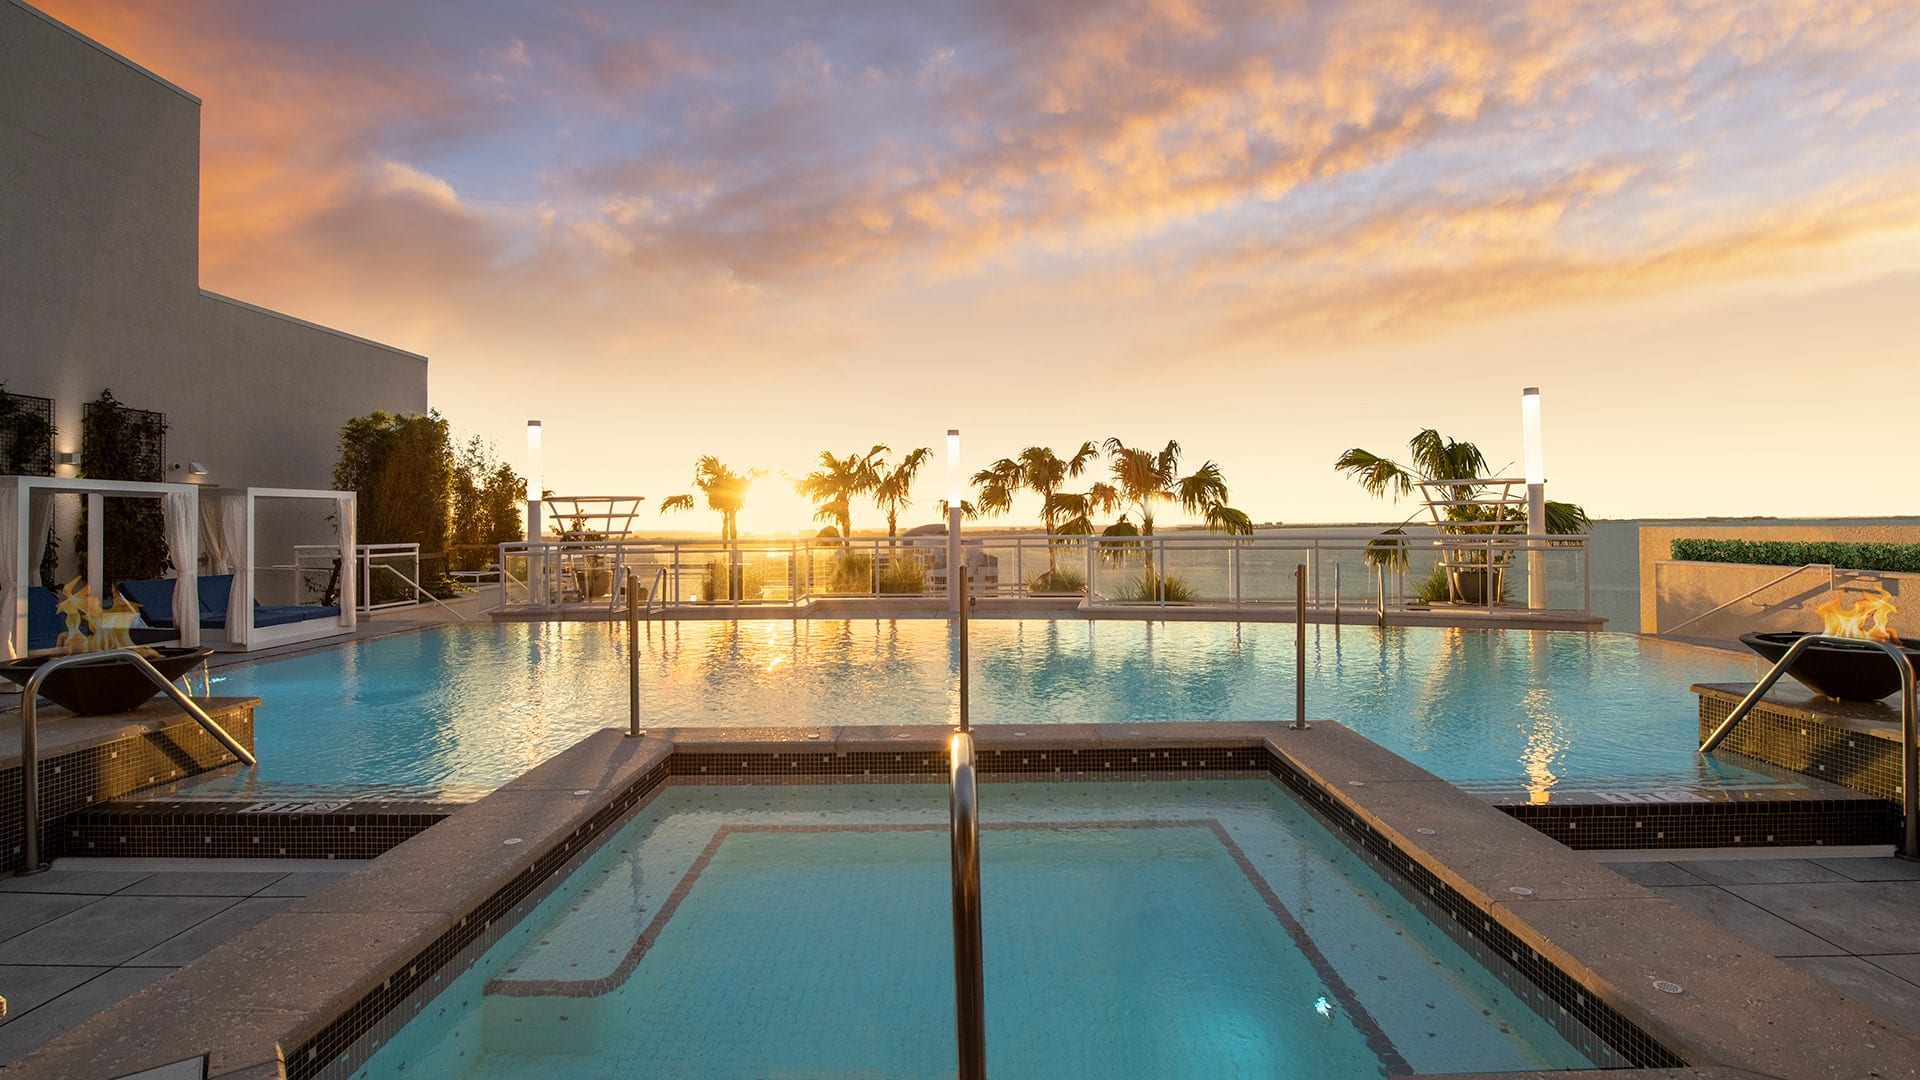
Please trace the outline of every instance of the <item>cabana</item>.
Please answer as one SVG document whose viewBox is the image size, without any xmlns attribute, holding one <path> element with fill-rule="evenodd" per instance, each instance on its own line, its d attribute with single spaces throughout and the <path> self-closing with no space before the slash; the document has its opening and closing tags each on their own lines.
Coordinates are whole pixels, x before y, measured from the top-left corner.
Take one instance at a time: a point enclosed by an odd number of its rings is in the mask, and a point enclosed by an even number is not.
<svg viewBox="0 0 1920 1080">
<path fill-rule="evenodd" d="M 217 612 L 227 648 L 245 651 L 348 634 L 356 628 L 356 493 L 323 489 L 202 487 L 200 491 L 199 517 L 207 566 L 206 591 L 213 600 L 227 583 L 225 604 L 202 604 L 203 616 Z M 300 525 L 293 536 L 283 527 L 263 536 L 262 503 L 296 499 L 316 506 L 328 524 L 320 525 L 317 519 Z M 334 552 L 326 573 L 315 578 L 308 575 L 316 540 Z M 283 559 L 271 561 L 270 552 L 284 551 Z M 296 557 L 296 547 L 310 555 L 306 561 Z M 202 627 L 211 628 L 211 622 L 203 617 Z M 315 536 L 322 529 L 331 536 Z"/>
<path fill-rule="evenodd" d="M 4 649 L 9 660 L 38 648 L 52 648 L 63 625 L 55 609 L 58 599 L 52 591 L 33 583 L 51 535 L 55 494 L 77 494 L 86 500 L 88 529 L 86 588 L 95 606 L 112 598 L 99 595 L 104 573 L 104 501 L 108 498 L 158 498 L 161 503 L 168 556 L 179 578 L 161 609 L 144 613 L 178 629 L 177 640 L 184 645 L 200 645 L 200 622 L 186 616 L 199 612 L 198 577 L 194 574 L 199 546 L 199 489 L 196 485 L 29 476 L 0 476 L 0 613 L 5 613 Z"/>
</svg>

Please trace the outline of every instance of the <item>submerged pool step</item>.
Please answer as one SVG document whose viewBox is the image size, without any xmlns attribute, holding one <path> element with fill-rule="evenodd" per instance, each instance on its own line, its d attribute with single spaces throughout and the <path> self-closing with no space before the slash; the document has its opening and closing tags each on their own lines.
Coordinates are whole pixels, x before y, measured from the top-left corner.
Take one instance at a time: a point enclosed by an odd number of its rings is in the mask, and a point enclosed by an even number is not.
<svg viewBox="0 0 1920 1080">
<path fill-rule="evenodd" d="M 367 859 L 377 856 L 447 817 L 459 804 L 337 798 L 302 797 L 297 799 L 213 800 L 119 800 L 103 803 L 69 815 L 53 831 L 55 856 L 248 858 L 259 857 L 337 858 Z"/>
</svg>

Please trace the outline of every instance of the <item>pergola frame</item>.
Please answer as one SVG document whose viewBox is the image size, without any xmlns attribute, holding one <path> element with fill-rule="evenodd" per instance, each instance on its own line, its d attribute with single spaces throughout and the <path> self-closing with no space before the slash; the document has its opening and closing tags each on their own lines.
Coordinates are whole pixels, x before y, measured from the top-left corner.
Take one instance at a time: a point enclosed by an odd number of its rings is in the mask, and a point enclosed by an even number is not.
<svg viewBox="0 0 1920 1080">
<path fill-rule="evenodd" d="M 353 633 L 357 626 L 356 547 L 356 492 L 326 489 L 197 487 L 203 498 L 241 498 L 244 506 L 244 540 L 239 550 L 227 552 L 235 564 L 233 569 L 235 585 L 229 600 L 225 631 L 230 647 L 247 651 Z M 314 619 L 268 627 L 254 626 L 254 571 L 281 567 L 258 567 L 258 500 L 275 499 L 329 501 L 334 504 L 341 554 L 339 614 L 333 619 Z"/>
<path fill-rule="evenodd" d="M 13 657 L 28 652 L 29 590 L 38 567 L 37 553 L 29 550 L 32 495 L 37 492 L 52 494 L 78 494 L 87 501 L 87 565 L 85 579 L 89 596 L 98 604 L 104 573 L 104 500 L 109 497 L 150 497 L 185 496 L 192 500 L 193 511 L 185 514 L 184 528 L 188 551 L 170 553 L 177 579 L 175 597 L 176 610 L 196 614 L 196 618 L 175 619 L 181 645 L 199 646 L 197 563 L 199 544 L 197 494 L 202 488 L 189 484 L 30 476 L 0 476 L 0 483 L 12 486 L 14 494 L 13 521 L 0 522 L 0 529 L 10 529 L 17 541 L 13 580 L 16 584 L 10 634 L 6 646 Z"/>
</svg>

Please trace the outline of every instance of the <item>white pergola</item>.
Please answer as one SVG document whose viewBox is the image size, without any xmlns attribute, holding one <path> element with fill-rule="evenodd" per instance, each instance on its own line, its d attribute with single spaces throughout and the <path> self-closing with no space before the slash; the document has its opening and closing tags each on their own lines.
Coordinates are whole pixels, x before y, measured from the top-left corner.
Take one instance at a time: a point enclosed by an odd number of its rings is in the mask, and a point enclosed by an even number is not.
<svg viewBox="0 0 1920 1080">
<path fill-rule="evenodd" d="M 199 487 L 200 507 L 210 574 L 233 573 L 233 584 L 228 603 L 225 634 L 229 647 L 246 651 L 352 633 L 357 626 L 356 583 L 356 493 L 349 491 L 261 487 L 233 488 Z M 288 549 L 288 562 L 262 565 L 258 530 L 260 500 L 305 500 L 331 503 L 334 525 L 333 547 L 339 553 L 338 614 L 268 626 L 256 626 L 254 575 L 263 570 L 299 573 L 301 568 L 293 550 Z M 305 550 L 312 551 L 316 545 L 304 544 Z"/>
<path fill-rule="evenodd" d="M 174 593 L 174 620 L 182 645 L 199 645 L 197 561 L 199 546 L 198 486 L 194 485 L 31 476 L 0 476 L 0 610 L 7 613 L 4 647 L 9 659 L 28 652 L 29 587 L 39 566 L 45 539 L 51 528 L 53 495 L 79 494 L 87 504 L 87 565 L 85 579 L 89 596 L 98 604 L 104 573 L 104 501 L 108 498 L 159 498 L 162 503 L 169 556 L 178 578 Z"/>
</svg>

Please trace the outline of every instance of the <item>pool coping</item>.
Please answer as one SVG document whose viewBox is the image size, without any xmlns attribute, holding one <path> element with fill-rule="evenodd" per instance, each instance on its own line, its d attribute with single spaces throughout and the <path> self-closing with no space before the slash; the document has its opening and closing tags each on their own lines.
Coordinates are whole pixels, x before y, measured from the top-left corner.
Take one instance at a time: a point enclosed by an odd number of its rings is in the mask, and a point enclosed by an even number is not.
<svg viewBox="0 0 1920 1080">
<path fill-rule="evenodd" d="M 614 729 L 598 732 L 435 827 L 62 1036 L 8 1070 L 8 1076 L 115 1076 L 207 1053 L 210 1076 L 248 1080 L 321 1074 L 339 1054 L 381 1043 L 515 918 L 527 911 L 653 790 L 705 762 L 741 761 L 740 779 L 792 778 L 795 757 L 836 764 L 845 778 L 898 757 L 903 767 L 943 769 L 944 726 L 657 730 L 635 740 Z M 1442 927 L 1479 919 L 1496 941 L 1510 942 L 1515 966 L 1553 969 L 1690 1068 L 1625 1070 L 1624 1076 L 1857 1076 L 1870 1065 L 1883 1077 L 1920 1077 L 1920 1046 L 1831 989 L 1335 723 L 1317 722 L 1304 732 L 1276 722 L 1204 724 L 996 726 L 976 729 L 984 780 L 1112 775 L 1112 770 L 1069 767 L 1187 751 L 1137 768 L 1161 776 L 1218 775 L 1228 751 L 1253 751 L 1279 766 L 1275 778 L 1392 870 L 1427 890 L 1428 915 Z M 1678 995 L 1655 988 L 1662 980 L 1680 985 Z"/>
</svg>

